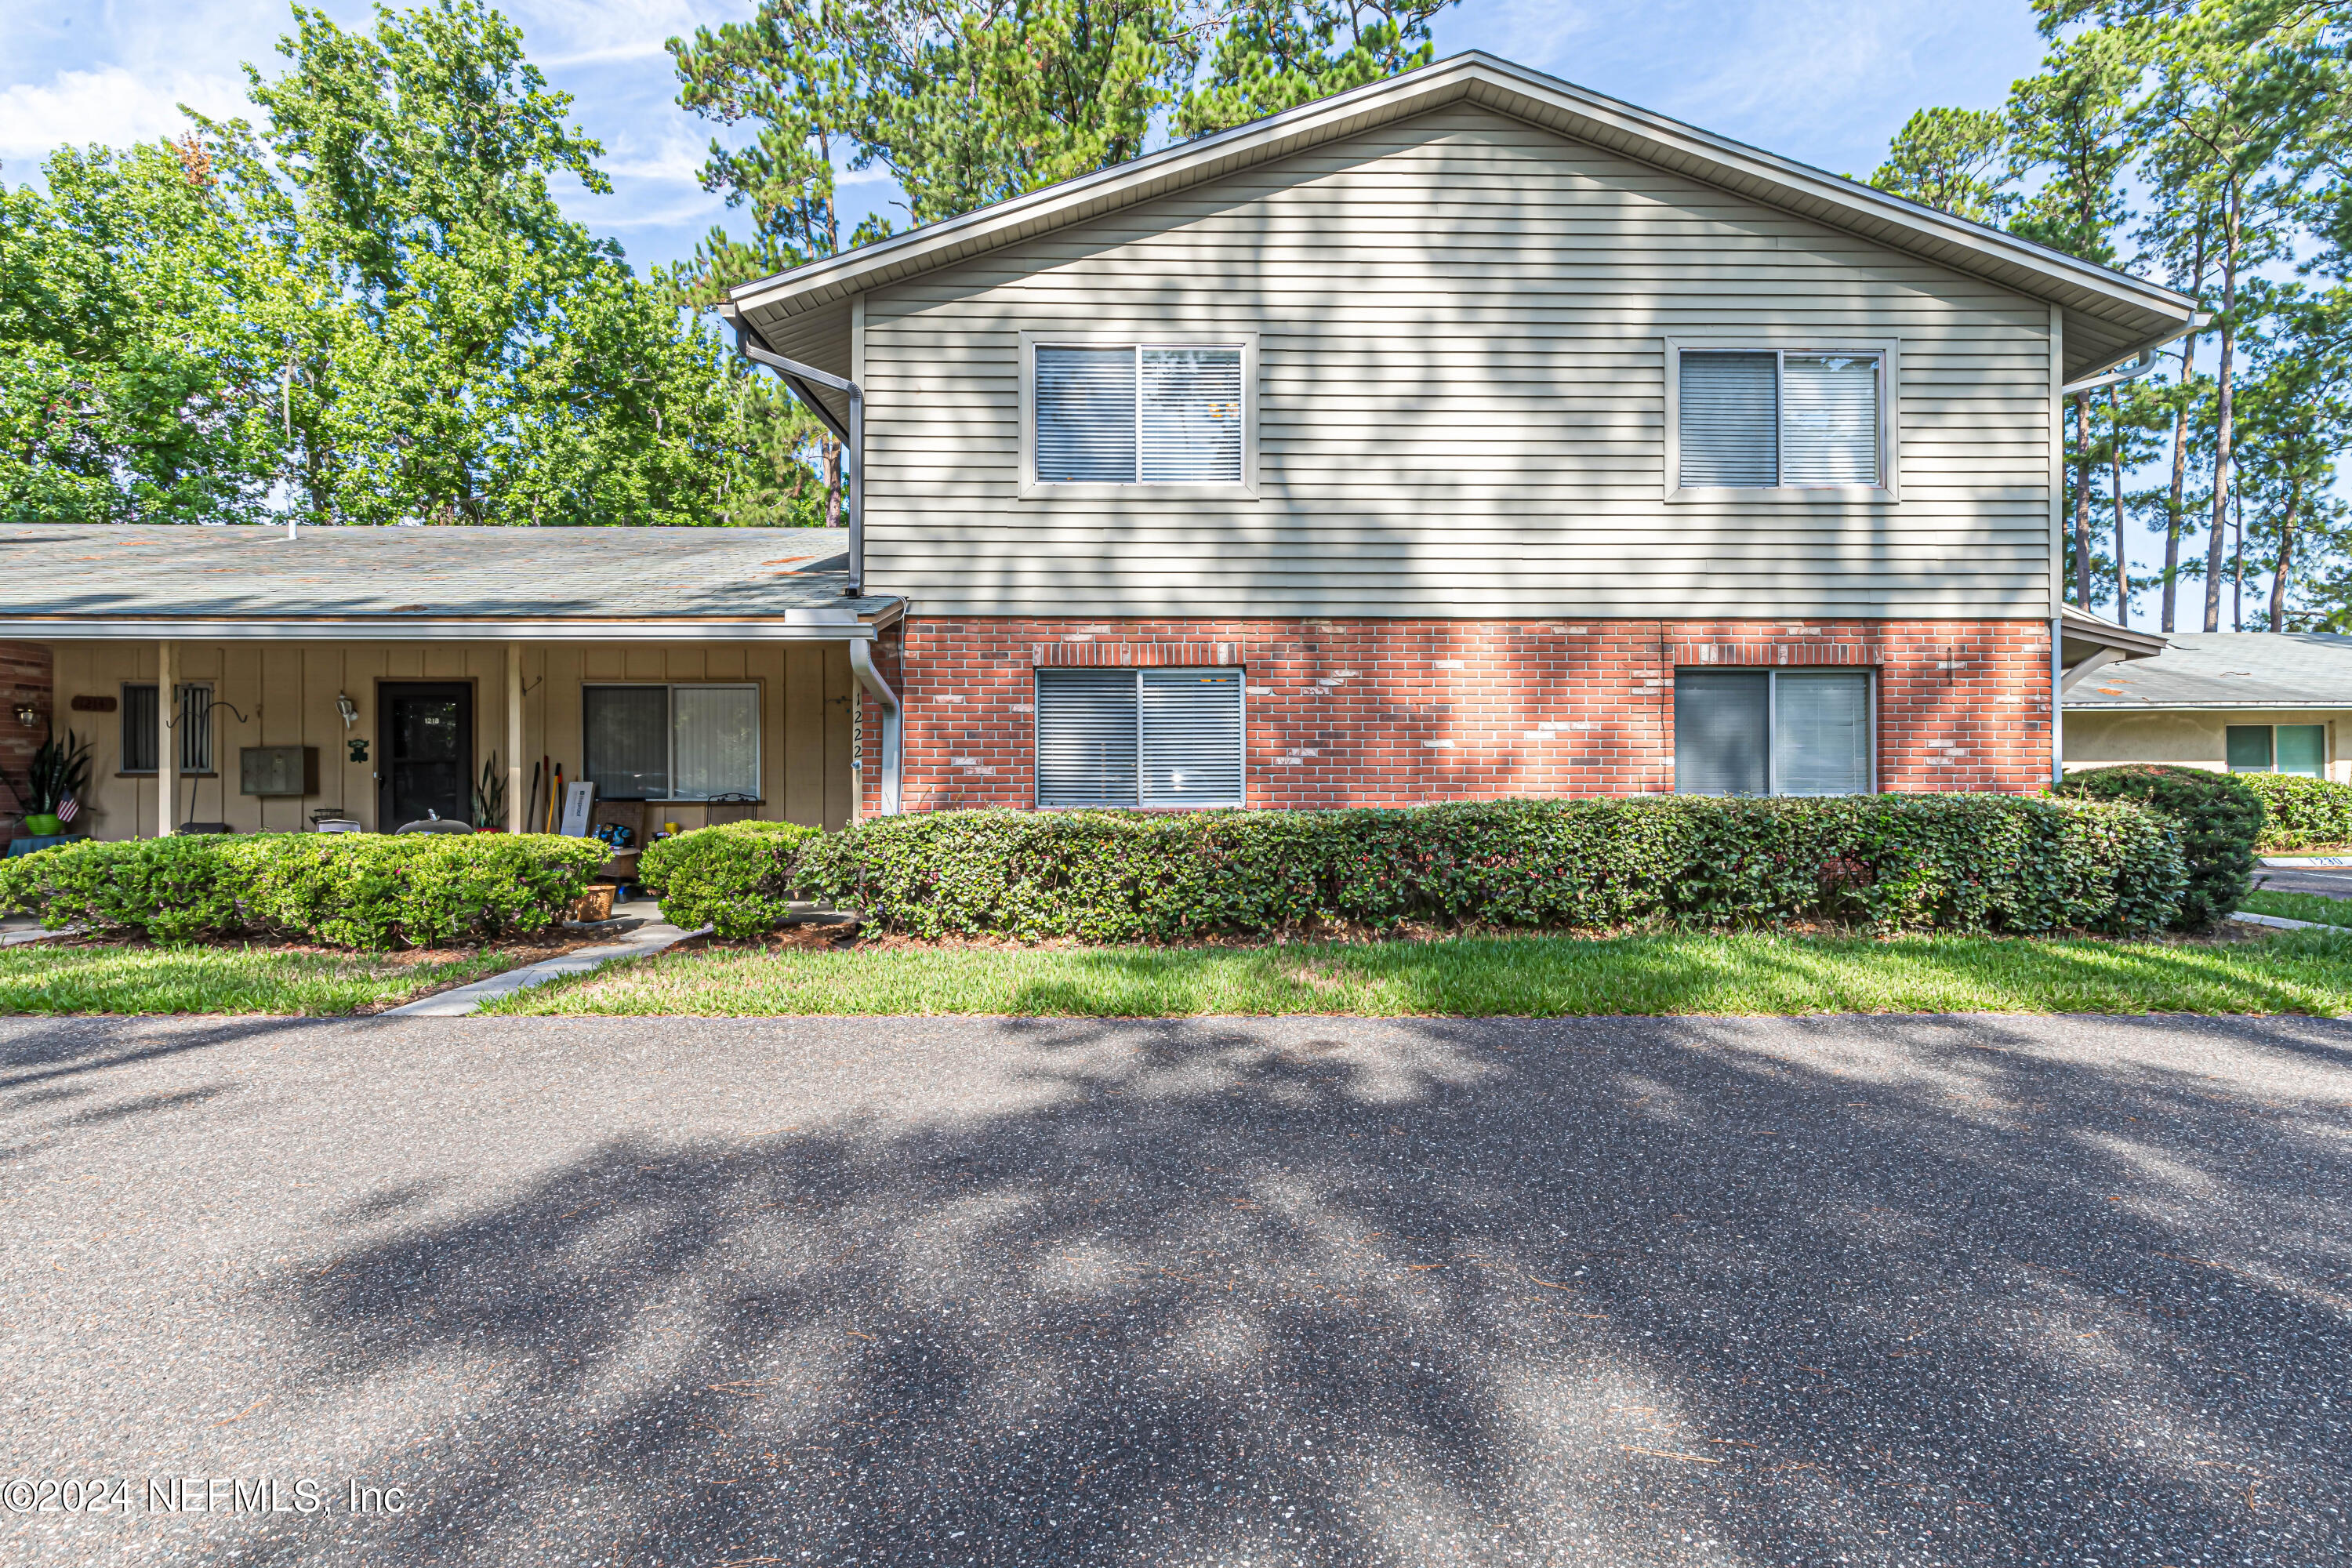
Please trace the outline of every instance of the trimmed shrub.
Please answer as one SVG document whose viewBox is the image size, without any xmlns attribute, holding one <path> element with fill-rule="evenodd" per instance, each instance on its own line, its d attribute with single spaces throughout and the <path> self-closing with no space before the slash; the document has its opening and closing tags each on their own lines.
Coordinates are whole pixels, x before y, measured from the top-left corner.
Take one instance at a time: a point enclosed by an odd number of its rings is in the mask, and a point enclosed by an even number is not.
<svg viewBox="0 0 2352 1568">
<path fill-rule="evenodd" d="M 2256 847 L 2275 852 L 2316 846 L 2352 845 L 2352 786 L 2299 775 L 2252 773 L 2232 775 L 2261 799 L 2265 809 L 2265 822 Z"/>
<path fill-rule="evenodd" d="M 560 923 L 609 853 L 601 842 L 544 835 L 284 835 L 191 836 L 60 846 L 0 863 L 0 904 L 37 915 L 51 930 L 77 923 L 107 933 L 141 933 L 166 942 L 201 937 L 266 937 L 372 950 L 488 940 L 547 929 Z"/>
<path fill-rule="evenodd" d="M 2094 800 L 2135 802 L 2154 810 L 2174 824 L 2189 879 L 2176 921 L 2178 930 L 2200 931 L 2236 910 L 2250 888 L 2255 847 L 2266 822 L 2263 800 L 2238 775 L 2151 764 L 2135 764 L 2070 773 L 2057 792 Z"/>
<path fill-rule="evenodd" d="M 892 931 L 1128 942 L 1273 934 L 1332 924 L 1389 930 L 1412 921 L 1453 928 L 1610 928 L 1647 921 L 1725 928 L 1829 917 L 1891 928 L 2147 931 L 2174 919 L 2183 883 L 2182 859 L 2163 820 L 2137 807 L 2006 795 L 1958 795 L 1797 799 L 1649 798 L 1510 801 L 1386 810 L 1151 813 L 982 811 L 885 817 L 808 841 L 780 876 Z"/>
<path fill-rule="evenodd" d="M 819 835 L 817 828 L 784 822 L 744 821 L 682 833 L 650 845 L 639 858 L 638 878 L 658 897 L 664 918 L 690 931 L 709 924 L 719 937 L 744 938 L 766 933 L 788 916 L 792 892 L 786 868 L 801 842 Z"/>
</svg>

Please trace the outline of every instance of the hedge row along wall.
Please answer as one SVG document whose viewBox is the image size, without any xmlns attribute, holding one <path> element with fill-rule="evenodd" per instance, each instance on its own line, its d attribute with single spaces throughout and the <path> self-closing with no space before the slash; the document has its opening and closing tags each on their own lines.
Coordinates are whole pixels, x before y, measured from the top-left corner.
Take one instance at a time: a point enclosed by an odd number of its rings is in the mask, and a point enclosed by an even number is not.
<svg viewBox="0 0 2352 1568">
<path fill-rule="evenodd" d="M 544 835 L 298 835 L 192 836 L 61 846 L 0 863 L 0 905 L 37 915 L 50 930 L 78 924 L 100 932 L 142 934 L 160 941 L 242 937 L 300 940 L 367 950 L 478 942 L 548 929 L 562 921 L 609 853 L 601 842 Z"/>
<path fill-rule="evenodd" d="M 2264 851 L 2282 852 L 2316 847 L 2352 846 L 2352 785 L 2296 775 L 2251 773 L 2231 775 L 2262 800 L 2267 814 L 2259 846 Z"/>
<path fill-rule="evenodd" d="M 2176 920 L 2186 879 L 2182 858 L 2168 822 L 2140 805 L 1986 795 L 1790 800 L 1677 798 L 1509 801 L 1390 810 L 1186 814 L 991 811 L 893 816 L 793 845 L 781 839 L 748 861 L 740 898 L 772 900 L 793 890 L 860 910 L 871 927 L 921 936 L 979 934 L 1113 942 L 1273 934 L 1330 927 L 1612 928 L 1647 921 L 1731 928 L 1826 917 L 1881 926 L 1966 930 L 2148 931 Z"/>
</svg>

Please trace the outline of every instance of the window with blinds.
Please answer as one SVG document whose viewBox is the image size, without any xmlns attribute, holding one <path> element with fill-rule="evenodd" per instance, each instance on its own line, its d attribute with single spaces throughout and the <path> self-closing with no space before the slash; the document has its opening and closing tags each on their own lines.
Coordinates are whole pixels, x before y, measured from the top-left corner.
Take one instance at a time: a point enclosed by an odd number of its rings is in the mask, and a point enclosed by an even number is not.
<svg viewBox="0 0 2352 1568">
<path fill-rule="evenodd" d="M 1242 673 L 1239 669 L 1041 669 L 1036 672 L 1036 797 L 1039 807 L 1138 806 L 1201 807 L 1241 805 L 1244 798 L 1244 721 Z"/>
<path fill-rule="evenodd" d="M 1832 795 L 1870 793 L 1874 788 L 1873 714 L 1870 675 L 1853 671 L 1776 671 L 1676 670 L 1675 690 L 1675 793 L 1707 795 Z"/>
<path fill-rule="evenodd" d="M 1881 446 L 1881 354 L 1684 349 L 1679 355 L 1677 373 L 1677 485 L 1682 488 L 1881 488 L 1884 484 Z"/>
<path fill-rule="evenodd" d="M 157 683 L 128 683 L 121 688 L 121 773 L 149 773 L 159 772 Z M 214 771 L 212 725 L 213 687 L 208 683 L 189 683 L 177 686 L 179 710 L 174 732 L 179 736 L 179 770 L 184 773 L 210 773 Z"/>
<path fill-rule="evenodd" d="M 1034 465 L 1039 483 L 1120 483 L 1240 482 L 1244 477 L 1244 356 L 1241 347 L 1123 346 L 1107 347 L 1040 344 L 1034 350 Z"/>
<path fill-rule="evenodd" d="M 723 796 L 760 796 L 760 733 L 758 686 L 716 684 L 670 685 L 583 685 L 583 776 L 594 782 L 599 799 L 704 800 Z"/>
</svg>

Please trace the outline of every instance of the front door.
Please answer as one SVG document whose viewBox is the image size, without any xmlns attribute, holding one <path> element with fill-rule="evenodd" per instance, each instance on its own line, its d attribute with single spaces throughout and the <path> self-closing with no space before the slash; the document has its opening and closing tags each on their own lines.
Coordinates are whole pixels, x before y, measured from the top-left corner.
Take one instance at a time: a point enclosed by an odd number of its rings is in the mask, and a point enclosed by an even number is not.
<svg viewBox="0 0 2352 1568">
<path fill-rule="evenodd" d="M 471 822 L 473 714 L 471 685 L 459 683 L 383 683 L 379 685 L 379 830 L 388 832 L 432 816 Z"/>
</svg>

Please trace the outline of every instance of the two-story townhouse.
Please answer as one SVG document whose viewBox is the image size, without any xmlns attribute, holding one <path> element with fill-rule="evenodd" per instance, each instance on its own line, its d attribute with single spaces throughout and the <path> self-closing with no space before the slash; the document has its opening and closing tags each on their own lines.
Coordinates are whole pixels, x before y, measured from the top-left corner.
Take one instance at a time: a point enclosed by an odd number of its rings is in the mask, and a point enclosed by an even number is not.
<svg viewBox="0 0 2352 1568">
<path fill-rule="evenodd" d="M 904 710 L 868 700 L 866 809 L 1084 805 L 1324 806 L 1530 795 L 2037 788 L 2054 772 L 2053 692 L 2065 667 L 2161 646 L 2060 608 L 2061 395 L 2183 333 L 2195 316 L 2186 297 L 1475 54 L 738 289 L 730 310 L 745 352 L 781 369 L 864 458 L 854 482 L 851 584 L 906 604 L 876 655 Z"/>
<path fill-rule="evenodd" d="M 1466 56 L 741 288 L 728 308 L 741 343 L 838 426 L 849 456 L 849 535 L 736 531 L 0 527 L 0 635 L 11 688 L 0 747 L 70 727 L 95 746 L 86 826 L 112 837 L 218 822 L 240 831 L 471 814 L 545 827 L 553 776 L 593 782 L 608 816 L 646 830 L 753 815 L 833 825 L 875 812 L 979 805 L 1316 806 L 1535 795 L 2033 788 L 2053 773 L 2061 680 L 2162 645 L 2061 607 L 2059 421 L 2064 393 L 2182 334 L 2195 317 L 2188 299 L 1483 56 Z"/>
</svg>

